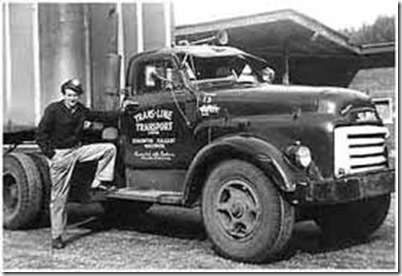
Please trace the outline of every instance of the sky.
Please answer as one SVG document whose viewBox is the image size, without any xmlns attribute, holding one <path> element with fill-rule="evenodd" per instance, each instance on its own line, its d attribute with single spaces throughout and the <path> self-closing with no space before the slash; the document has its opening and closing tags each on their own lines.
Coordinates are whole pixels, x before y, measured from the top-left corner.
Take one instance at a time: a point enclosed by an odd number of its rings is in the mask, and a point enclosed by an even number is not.
<svg viewBox="0 0 402 276">
<path fill-rule="evenodd" d="M 331 0 L 333 1 L 324 0 L 239 0 L 173 0 L 176 26 L 210 21 L 220 19 L 266 12 L 290 8 L 309 16 L 336 30 L 353 27 L 358 28 L 364 24 L 373 24 L 378 15 L 396 15 L 398 11 L 398 1 L 394 0 Z"/>
</svg>

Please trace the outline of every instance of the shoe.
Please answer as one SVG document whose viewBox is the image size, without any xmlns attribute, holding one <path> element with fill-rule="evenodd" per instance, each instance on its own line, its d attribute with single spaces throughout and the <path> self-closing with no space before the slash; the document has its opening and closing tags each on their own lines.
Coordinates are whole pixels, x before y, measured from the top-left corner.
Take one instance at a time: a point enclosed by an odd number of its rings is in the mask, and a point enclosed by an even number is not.
<svg viewBox="0 0 402 276">
<path fill-rule="evenodd" d="M 112 192 L 118 189 L 117 188 L 116 186 L 101 184 L 100 185 L 92 189 L 104 192 Z"/>
<path fill-rule="evenodd" d="M 57 238 L 52 240 L 52 248 L 55 249 L 59 250 L 64 248 L 65 247 L 65 243 L 61 237 L 61 236 Z"/>
</svg>

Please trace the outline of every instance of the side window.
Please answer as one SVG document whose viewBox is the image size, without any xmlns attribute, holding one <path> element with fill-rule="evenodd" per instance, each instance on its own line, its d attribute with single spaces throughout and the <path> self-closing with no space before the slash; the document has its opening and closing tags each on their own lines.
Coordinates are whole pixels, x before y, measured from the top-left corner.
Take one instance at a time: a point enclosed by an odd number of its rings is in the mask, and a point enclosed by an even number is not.
<svg viewBox="0 0 402 276">
<path fill-rule="evenodd" d="M 147 61 L 139 65 L 136 76 L 136 90 L 138 94 L 151 93 L 157 93 L 166 91 L 170 89 L 174 89 L 178 85 L 180 84 L 181 80 L 178 74 L 177 70 L 174 70 L 174 65 L 171 59 L 159 59 L 155 60 Z"/>
</svg>

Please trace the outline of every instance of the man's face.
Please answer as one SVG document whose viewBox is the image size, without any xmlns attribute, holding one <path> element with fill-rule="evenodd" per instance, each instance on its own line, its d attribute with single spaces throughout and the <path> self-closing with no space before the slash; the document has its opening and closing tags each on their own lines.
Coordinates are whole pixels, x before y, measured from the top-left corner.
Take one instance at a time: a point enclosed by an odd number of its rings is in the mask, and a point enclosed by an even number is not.
<svg viewBox="0 0 402 276">
<path fill-rule="evenodd" d="M 79 99 L 79 94 L 73 90 L 69 89 L 66 89 L 65 91 L 64 98 L 65 104 L 70 108 L 71 108 L 75 107 Z"/>
</svg>

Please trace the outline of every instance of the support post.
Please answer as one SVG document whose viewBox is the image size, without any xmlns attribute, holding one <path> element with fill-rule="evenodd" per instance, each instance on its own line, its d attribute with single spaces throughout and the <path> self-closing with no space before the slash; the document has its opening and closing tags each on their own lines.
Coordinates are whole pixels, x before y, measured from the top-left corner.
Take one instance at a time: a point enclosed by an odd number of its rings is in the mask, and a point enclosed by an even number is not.
<svg viewBox="0 0 402 276">
<path fill-rule="evenodd" d="M 283 45 L 283 67 L 284 71 L 282 79 L 282 83 L 286 85 L 288 85 L 290 84 L 290 80 L 289 63 L 290 58 L 289 54 L 288 43 L 286 40 L 285 43 Z"/>
</svg>

